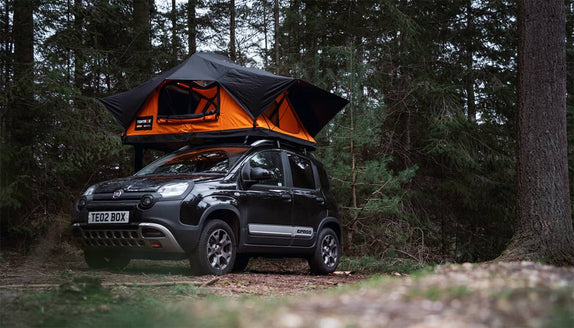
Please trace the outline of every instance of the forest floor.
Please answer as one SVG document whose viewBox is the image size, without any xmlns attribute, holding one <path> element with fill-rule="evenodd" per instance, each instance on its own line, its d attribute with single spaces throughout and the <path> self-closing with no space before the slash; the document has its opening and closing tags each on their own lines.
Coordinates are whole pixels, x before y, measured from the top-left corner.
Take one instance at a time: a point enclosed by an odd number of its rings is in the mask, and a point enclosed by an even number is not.
<svg viewBox="0 0 574 328">
<path fill-rule="evenodd" d="M 79 252 L 61 250 L 25 258 L 3 251 L 0 263 L 0 327 L 28 327 L 37 326 L 70 327 L 134 326 L 143 327 L 330 327 L 525 327 L 574 327 L 574 267 L 563 268 L 529 262 L 465 264 L 428 267 L 416 273 L 367 274 L 342 272 L 326 276 L 309 275 L 305 260 L 270 260 L 256 259 L 250 263 L 246 273 L 221 276 L 190 276 L 188 262 L 151 261 L 135 260 L 123 271 L 91 271 L 83 262 Z"/>
</svg>

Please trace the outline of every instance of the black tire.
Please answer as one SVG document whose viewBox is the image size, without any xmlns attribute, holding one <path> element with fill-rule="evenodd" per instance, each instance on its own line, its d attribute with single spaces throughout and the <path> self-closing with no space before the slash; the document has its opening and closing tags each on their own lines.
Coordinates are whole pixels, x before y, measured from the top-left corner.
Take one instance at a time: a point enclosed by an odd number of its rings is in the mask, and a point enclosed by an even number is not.
<svg viewBox="0 0 574 328">
<path fill-rule="evenodd" d="M 336 233 L 330 228 L 325 228 L 320 231 L 315 249 L 313 255 L 308 260 L 311 271 L 311 273 L 324 275 L 334 272 L 339 264 L 340 258 L 340 251 L 341 249 L 339 239 Z"/>
<path fill-rule="evenodd" d="M 244 272 L 249 262 L 249 256 L 241 254 L 236 254 L 235 262 L 233 268 L 232 272 Z"/>
<path fill-rule="evenodd" d="M 91 269 L 107 269 L 120 270 L 125 268 L 129 264 L 131 259 L 125 255 L 106 252 L 84 251 L 84 257 L 87 264 Z"/>
<path fill-rule="evenodd" d="M 219 220 L 211 220 L 205 226 L 200 237 L 197 249 L 190 259 L 190 264 L 193 273 L 198 274 L 224 275 L 230 272 L 234 266 L 236 254 L 236 244 L 235 237 L 229 225 L 223 221 Z"/>
</svg>

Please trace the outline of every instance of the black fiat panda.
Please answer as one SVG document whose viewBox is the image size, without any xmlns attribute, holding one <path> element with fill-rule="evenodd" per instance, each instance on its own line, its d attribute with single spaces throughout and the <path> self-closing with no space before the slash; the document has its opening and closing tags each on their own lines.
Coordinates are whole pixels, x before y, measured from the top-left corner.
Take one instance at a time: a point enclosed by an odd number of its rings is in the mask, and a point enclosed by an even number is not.
<svg viewBox="0 0 574 328">
<path fill-rule="evenodd" d="M 281 256 L 307 258 L 312 273 L 327 274 L 336 270 L 341 256 L 341 229 L 337 214 L 337 207 L 331 194 L 327 174 L 323 166 L 309 153 L 299 148 L 286 146 L 275 141 L 260 140 L 250 144 L 224 144 L 196 147 L 187 146 L 150 164 L 131 177 L 102 182 L 88 188 L 76 204 L 72 225 L 72 232 L 84 251 L 86 263 L 92 268 L 124 268 L 132 258 L 189 260 L 193 273 L 220 275 L 245 269 L 251 256 Z"/>
</svg>

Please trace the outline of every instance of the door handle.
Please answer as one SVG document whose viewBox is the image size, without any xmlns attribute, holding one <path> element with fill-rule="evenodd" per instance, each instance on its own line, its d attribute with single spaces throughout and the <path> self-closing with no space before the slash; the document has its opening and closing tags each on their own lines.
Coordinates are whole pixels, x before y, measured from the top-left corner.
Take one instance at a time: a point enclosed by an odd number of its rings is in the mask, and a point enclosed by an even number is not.
<svg viewBox="0 0 574 328">
<path fill-rule="evenodd" d="M 282 200 L 290 202 L 292 199 L 291 195 L 289 194 L 285 194 L 284 192 L 282 195 L 281 193 L 281 198 Z"/>
<path fill-rule="evenodd" d="M 322 197 L 317 196 L 316 198 L 315 196 L 315 199 L 318 203 L 323 204 L 325 203 L 325 199 Z"/>
</svg>

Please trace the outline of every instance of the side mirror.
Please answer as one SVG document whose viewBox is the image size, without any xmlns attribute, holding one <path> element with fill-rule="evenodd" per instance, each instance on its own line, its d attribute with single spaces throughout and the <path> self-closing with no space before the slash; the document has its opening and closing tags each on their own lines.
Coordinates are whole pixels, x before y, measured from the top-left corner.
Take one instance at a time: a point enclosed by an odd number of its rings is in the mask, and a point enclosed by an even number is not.
<svg viewBox="0 0 574 328">
<path fill-rule="evenodd" d="M 258 181 L 270 179 L 272 178 L 272 174 L 269 170 L 259 167 L 254 167 L 256 168 L 251 168 L 250 173 L 251 179 L 254 180 Z"/>
<path fill-rule="evenodd" d="M 272 178 L 272 174 L 269 170 L 259 167 L 251 168 L 248 164 L 242 168 L 241 175 L 245 187 L 248 188 L 257 183 L 263 180 Z"/>
</svg>

